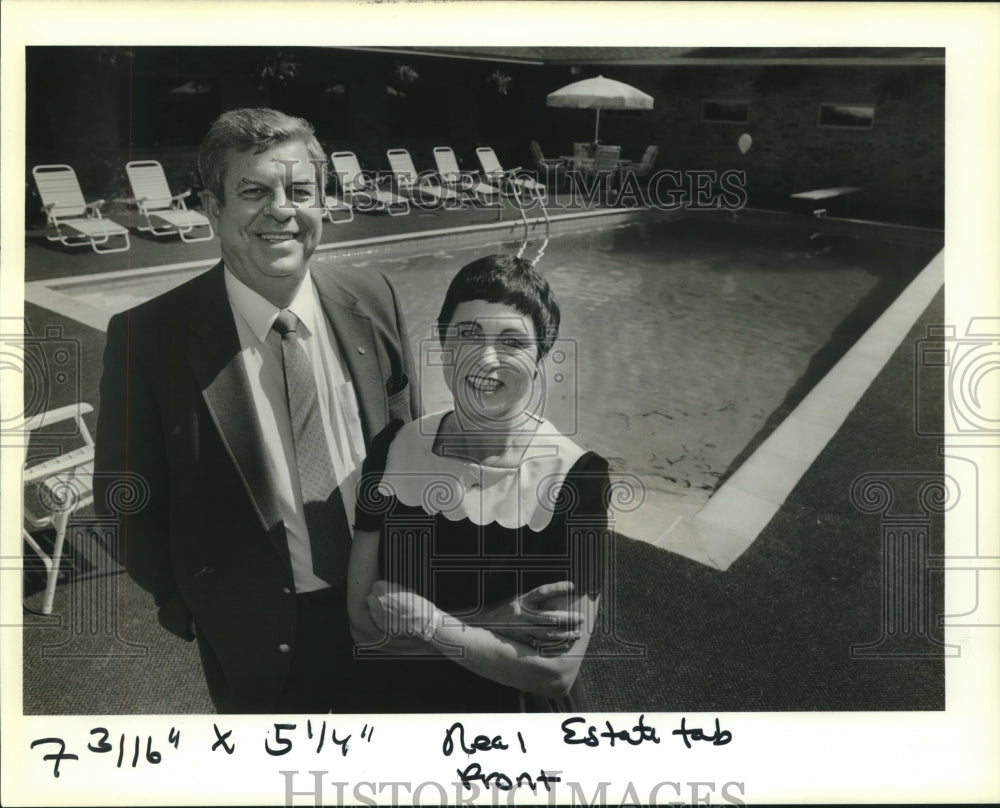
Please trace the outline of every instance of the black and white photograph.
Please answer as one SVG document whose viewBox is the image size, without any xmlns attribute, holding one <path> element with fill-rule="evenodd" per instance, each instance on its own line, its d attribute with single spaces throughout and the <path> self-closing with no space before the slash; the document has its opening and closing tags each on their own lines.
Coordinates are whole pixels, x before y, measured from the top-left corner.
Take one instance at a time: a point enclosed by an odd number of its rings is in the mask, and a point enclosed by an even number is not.
<svg viewBox="0 0 1000 808">
<path fill-rule="evenodd" d="M 907 4 L 822 7 L 808 21 L 804 5 L 599 3 L 176 4 L 192 13 L 194 36 L 160 3 L 5 4 L 3 214 L 3 804 L 95 804 L 708 804 L 992 801 L 999 797 L 996 687 L 1000 533 L 993 490 L 1000 436 L 1000 312 L 995 238 L 997 159 L 996 5 L 925 6 L 903 26 Z M 89 11 L 110 30 L 75 30 Z"/>
</svg>

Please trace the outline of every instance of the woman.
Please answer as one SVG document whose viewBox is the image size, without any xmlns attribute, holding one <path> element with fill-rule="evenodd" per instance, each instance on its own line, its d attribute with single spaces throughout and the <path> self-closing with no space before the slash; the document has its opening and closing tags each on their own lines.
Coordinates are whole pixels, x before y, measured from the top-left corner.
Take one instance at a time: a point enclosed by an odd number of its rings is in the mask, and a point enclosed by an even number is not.
<svg viewBox="0 0 1000 808">
<path fill-rule="evenodd" d="M 358 651 L 363 710 L 394 712 L 488 712 L 582 708 L 576 679 L 597 615 L 607 544 L 608 464 L 601 456 L 582 450 L 541 417 L 543 383 L 542 362 L 558 335 L 560 311 L 546 281 L 526 260 L 498 254 L 466 265 L 451 282 L 438 321 L 444 371 L 455 407 L 404 425 L 394 422 L 375 439 L 365 465 L 349 569 L 348 612 Z M 506 637 L 486 619 L 491 604 L 508 602 L 540 585 L 569 579 L 573 590 L 545 606 L 582 613 L 582 628 L 560 645 L 541 646 Z"/>
</svg>

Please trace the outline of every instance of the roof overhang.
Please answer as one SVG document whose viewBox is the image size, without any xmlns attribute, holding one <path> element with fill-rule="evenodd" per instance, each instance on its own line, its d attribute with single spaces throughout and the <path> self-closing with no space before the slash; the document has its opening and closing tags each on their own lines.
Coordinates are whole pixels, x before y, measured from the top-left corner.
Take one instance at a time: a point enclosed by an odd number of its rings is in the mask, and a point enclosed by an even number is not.
<svg viewBox="0 0 1000 808">
<path fill-rule="evenodd" d="M 369 46 L 350 49 L 403 55 L 457 59 L 543 66 L 638 67 L 687 66 L 774 66 L 867 67 L 880 66 L 909 67 L 942 66 L 946 63 L 944 48 L 801 48 L 689 48 L 671 47 L 655 48 L 641 47 L 635 48 L 605 47 L 601 48 L 549 46 L 517 47 L 402 46 L 389 47 Z"/>
</svg>

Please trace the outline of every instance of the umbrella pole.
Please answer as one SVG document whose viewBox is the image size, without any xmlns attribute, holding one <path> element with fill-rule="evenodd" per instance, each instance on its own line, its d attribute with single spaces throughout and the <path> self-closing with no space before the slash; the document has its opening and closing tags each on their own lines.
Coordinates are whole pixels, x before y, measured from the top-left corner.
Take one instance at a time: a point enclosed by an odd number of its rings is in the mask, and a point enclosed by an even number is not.
<svg viewBox="0 0 1000 808">
<path fill-rule="evenodd" d="M 599 131 L 600 108 L 597 107 L 595 117 L 595 124 L 594 145 L 596 149 L 598 143 L 599 137 Z"/>
</svg>

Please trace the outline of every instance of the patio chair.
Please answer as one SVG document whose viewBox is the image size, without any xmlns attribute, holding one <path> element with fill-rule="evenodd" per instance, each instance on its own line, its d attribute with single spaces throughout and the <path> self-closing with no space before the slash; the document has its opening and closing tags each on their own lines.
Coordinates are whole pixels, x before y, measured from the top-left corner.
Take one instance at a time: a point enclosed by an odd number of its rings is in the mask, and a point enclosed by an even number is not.
<svg viewBox="0 0 1000 808">
<path fill-rule="evenodd" d="M 86 203 L 74 170 L 71 166 L 63 164 L 36 165 L 31 171 L 42 202 L 42 208 L 46 215 L 46 240 L 57 241 L 69 247 L 90 245 L 96 253 L 126 252 L 130 247 L 129 233 L 127 229 L 101 215 L 100 208 L 105 202 L 104 198 Z M 123 246 L 100 247 L 119 237 L 123 238 Z"/>
<path fill-rule="evenodd" d="M 621 177 L 620 146 L 599 145 L 596 150 L 592 166 L 584 168 L 584 174 L 587 179 L 599 179 L 603 175 L 609 176 L 609 185 L 613 185 L 611 180 L 617 180 L 617 185 L 621 185 Z"/>
<path fill-rule="evenodd" d="M 537 180 L 521 172 L 521 167 L 505 170 L 500 163 L 492 147 L 478 147 L 476 151 L 485 180 L 505 193 L 512 194 L 521 191 L 535 197 L 539 198 L 543 187 Z"/>
<path fill-rule="evenodd" d="M 46 571 L 46 581 L 42 610 L 43 614 L 51 614 L 69 520 L 76 511 L 93 503 L 93 473 L 94 443 L 82 416 L 94 410 L 89 404 L 82 403 L 47 411 L 27 419 L 24 428 L 26 434 L 59 422 L 75 419 L 77 430 L 84 445 L 26 467 L 23 474 L 23 539 L 41 559 Z M 53 528 L 55 534 L 51 554 L 44 549 L 31 533 Z"/>
<path fill-rule="evenodd" d="M 383 210 L 392 215 L 404 215 L 409 213 L 409 204 L 407 199 L 387 190 L 380 189 L 362 169 L 356 155 L 350 151 L 340 151 L 331 153 L 331 159 L 344 201 L 354 208 L 361 211 Z"/>
<path fill-rule="evenodd" d="M 580 170 L 592 165 L 594 157 L 594 145 L 589 142 L 573 142 L 573 149 L 572 168 Z"/>
<path fill-rule="evenodd" d="M 141 222 L 137 228 L 140 232 L 148 232 L 155 236 L 179 235 L 182 241 L 191 242 L 210 240 L 215 234 L 210 222 L 202 213 L 188 210 L 184 200 L 191 194 L 190 189 L 175 195 L 171 193 L 162 165 L 153 159 L 127 162 L 126 171 L 134 197 L 127 202 L 138 206 Z M 191 235 L 196 231 L 201 231 L 200 235 Z"/>
<path fill-rule="evenodd" d="M 645 150 L 639 162 L 625 161 L 621 162 L 622 172 L 627 171 L 633 174 L 637 178 L 641 179 L 646 177 L 649 173 L 658 155 L 658 146 L 654 145 L 649 145 Z"/>
<path fill-rule="evenodd" d="M 542 150 L 537 141 L 531 140 L 529 145 L 533 161 L 537 170 L 541 176 L 545 178 L 545 184 L 549 185 L 550 178 L 554 187 L 559 187 L 563 180 L 563 172 L 565 165 L 563 160 L 556 158 L 545 158 Z"/>
<path fill-rule="evenodd" d="M 433 152 L 437 170 L 446 186 L 461 193 L 474 196 L 485 204 L 499 204 L 499 191 L 494 186 L 478 178 L 474 172 L 462 172 L 460 168 L 456 157 L 451 147 L 441 146 L 433 148 Z"/>
<path fill-rule="evenodd" d="M 426 207 L 437 207 L 438 203 L 459 201 L 462 197 L 459 193 L 443 184 L 435 185 L 427 174 L 421 175 L 416 170 L 409 152 L 405 149 L 389 149 L 386 154 L 396 183 L 401 193 L 407 196 L 419 206 Z"/>
</svg>

